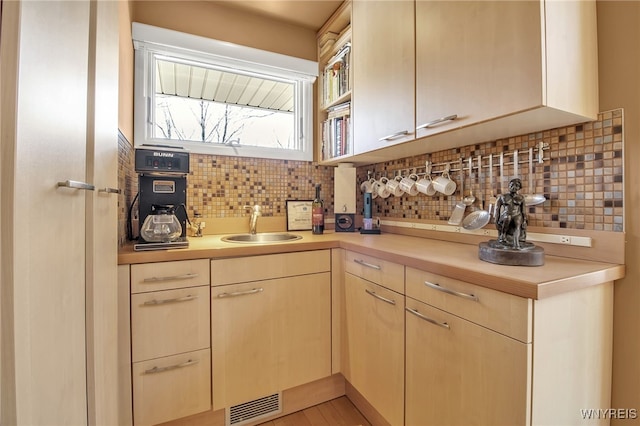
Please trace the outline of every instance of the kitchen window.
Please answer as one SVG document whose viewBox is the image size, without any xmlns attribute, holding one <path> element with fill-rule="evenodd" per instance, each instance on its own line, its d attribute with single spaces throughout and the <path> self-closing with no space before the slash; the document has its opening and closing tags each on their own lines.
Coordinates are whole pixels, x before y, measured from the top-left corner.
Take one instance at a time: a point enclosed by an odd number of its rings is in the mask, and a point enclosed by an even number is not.
<svg viewBox="0 0 640 426">
<path fill-rule="evenodd" d="M 219 155 L 312 161 L 313 157 L 312 107 L 313 83 L 317 75 L 317 63 L 311 61 L 133 22 L 132 30 L 135 52 L 135 119 L 134 145 L 157 144 L 184 147 L 192 152 Z"/>
</svg>

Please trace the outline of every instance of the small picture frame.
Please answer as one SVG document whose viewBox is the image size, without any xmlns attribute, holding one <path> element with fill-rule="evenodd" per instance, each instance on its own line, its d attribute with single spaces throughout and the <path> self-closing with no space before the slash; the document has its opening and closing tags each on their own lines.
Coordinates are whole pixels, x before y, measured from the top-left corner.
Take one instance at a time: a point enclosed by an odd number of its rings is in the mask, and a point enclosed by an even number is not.
<svg viewBox="0 0 640 426">
<path fill-rule="evenodd" d="M 286 200 L 286 207 L 287 229 L 289 231 L 293 231 L 312 230 L 312 200 Z"/>
</svg>

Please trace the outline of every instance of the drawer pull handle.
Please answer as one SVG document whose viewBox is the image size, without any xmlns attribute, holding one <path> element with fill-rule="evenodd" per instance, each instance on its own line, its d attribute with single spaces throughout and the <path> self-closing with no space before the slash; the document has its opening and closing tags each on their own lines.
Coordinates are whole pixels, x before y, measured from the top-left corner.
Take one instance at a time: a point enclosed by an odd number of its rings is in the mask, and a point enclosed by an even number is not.
<svg viewBox="0 0 640 426">
<path fill-rule="evenodd" d="M 396 304 L 395 300 L 389 299 L 379 295 L 375 293 L 375 292 L 368 289 L 365 289 L 366 293 L 367 293 L 376 298 L 392 305 L 396 305 Z"/>
<path fill-rule="evenodd" d="M 453 114 L 455 115 L 450 115 L 445 117 L 439 118 L 416 127 L 416 130 L 432 127 L 433 126 L 444 122 L 456 120 L 458 118 L 457 114 Z"/>
<path fill-rule="evenodd" d="M 186 274 L 173 276 L 161 277 L 154 277 L 146 278 L 142 281 L 145 283 L 150 283 L 168 281 L 176 280 L 191 279 L 195 278 L 199 276 L 199 274 L 195 273 L 188 273 Z"/>
<path fill-rule="evenodd" d="M 218 298 L 222 298 L 233 297 L 248 295 L 255 294 L 263 291 L 263 288 L 254 288 L 254 289 L 243 291 L 227 293 L 221 293 L 217 295 Z"/>
<path fill-rule="evenodd" d="M 442 292 L 474 301 L 478 302 L 479 301 L 478 297 L 473 294 L 470 294 L 459 292 L 443 287 L 436 283 L 432 283 L 428 281 L 425 281 L 424 284 L 429 287 Z"/>
<path fill-rule="evenodd" d="M 156 366 L 150 369 L 144 371 L 144 374 L 154 374 L 173 370 L 181 368 L 187 367 L 198 364 L 200 360 L 193 360 L 189 359 L 189 360 L 183 363 L 169 366 L 165 367 L 158 367 Z"/>
<path fill-rule="evenodd" d="M 107 187 L 99 189 L 99 193 L 114 194 L 121 194 L 122 192 L 122 190 L 118 188 Z"/>
<path fill-rule="evenodd" d="M 409 131 L 407 130 L 403 130 L 381 138 L 380 137 L 379 141 L 391 141 L 395 139 L 399 138 L 403 136 L 409 135 Z"/>
<path fill-rule="evenodd" d="M 450 330 L 450 326 L 446 322 L 442 322 L 442 323 L 428 317 L 422 314 L 416 310 L 406 307 L 405 310 L 410 313 L 428 322 L 446 329 Z"/>
<path fill-rule="evenodd" d="M 92 191 L 95 190 L 95 186 L 84 182 L 72 180 L 65 180 L 67 181 L 59 182 L 57 183 L 57 187 L 62 187 L 75 189 L 88 190 Z"/>
<path fill-rule="evenodd" d="M 199 297 L 196 295 L 188 295 L 183 297 L 170 299 L 159 300 L 155 299 L 147 301 L 146 301 L 142 304 L 145 306 L 153 306 L 158 305 L 175 303 L 191 301 L 196 299 Z"/>
<path fill-rule="evenodd" d="M 365 262 L 364 260 L 360 259 L 354 259 L 354 262 L 359 264 L 363 266 L 378 270 L 382 270 L 381 266 Z"/>
</svg>

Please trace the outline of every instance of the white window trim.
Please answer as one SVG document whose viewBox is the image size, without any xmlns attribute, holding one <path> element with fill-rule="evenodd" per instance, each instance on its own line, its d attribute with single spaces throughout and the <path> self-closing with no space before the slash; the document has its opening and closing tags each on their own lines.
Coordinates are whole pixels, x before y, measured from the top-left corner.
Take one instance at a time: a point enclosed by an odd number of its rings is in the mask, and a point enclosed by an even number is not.
<svg viewBox="0 0 640 426">
<path fill-rule="evenodd" d="M 155 144 L 182 146 L 192 152 L 216 155 L 313 161 L 313 84 L 318 74 L 317 62 L 180 32 L 134 22 L 132 26 L 132 36 L 135 49 L 134 124 L 134 145 Z M 148 69 L 150 59 L 154 53 L 172 55 L 195 61 L 212 62 L 226 67 L 260 73 L 268 73 L 278 77 L 299 80 L 302 90 L 301 97 L 296 99 L 296 110 L 301 118 L 302 123 L 295 123 L 296 132 L 302 140 L 302 150 L 296 150 L 247 146 L 233 146 L 151 138 L 151 122 L 147 119 L 152 98 L 148 95 L 152 88 Z"/>
</svg>

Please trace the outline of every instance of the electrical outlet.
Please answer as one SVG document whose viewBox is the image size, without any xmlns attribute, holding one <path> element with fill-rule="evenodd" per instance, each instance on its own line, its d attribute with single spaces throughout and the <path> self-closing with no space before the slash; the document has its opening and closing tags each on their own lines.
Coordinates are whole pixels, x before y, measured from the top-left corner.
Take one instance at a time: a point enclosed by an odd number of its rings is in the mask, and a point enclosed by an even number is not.
<svg viewBox="0 0 640 426">
<path fill-rule="evenodd" d="M 460 233 L 461 232 L 461 228 L 459 227 L 454 227 L 454 232 Z"/>
<path fill-rule="evenodd" d="M 437 231 L 437 225 L 433 224 L 432 226 L 431 224 L 431 230 L 436 231 Z"/>
<path fill-rule="evenodd" d="M 569 236 L 561 236 L 561 238 L 560 242 L 563 244 L 571 244 L 571 237 Z"/>
<path fill-rule="evenodd" d="M 486 236 L 490 235 L 490 230 L 488 229 L 483 229 L 482 232 L 483 230 L 483 235 Z"/>
</svg>

